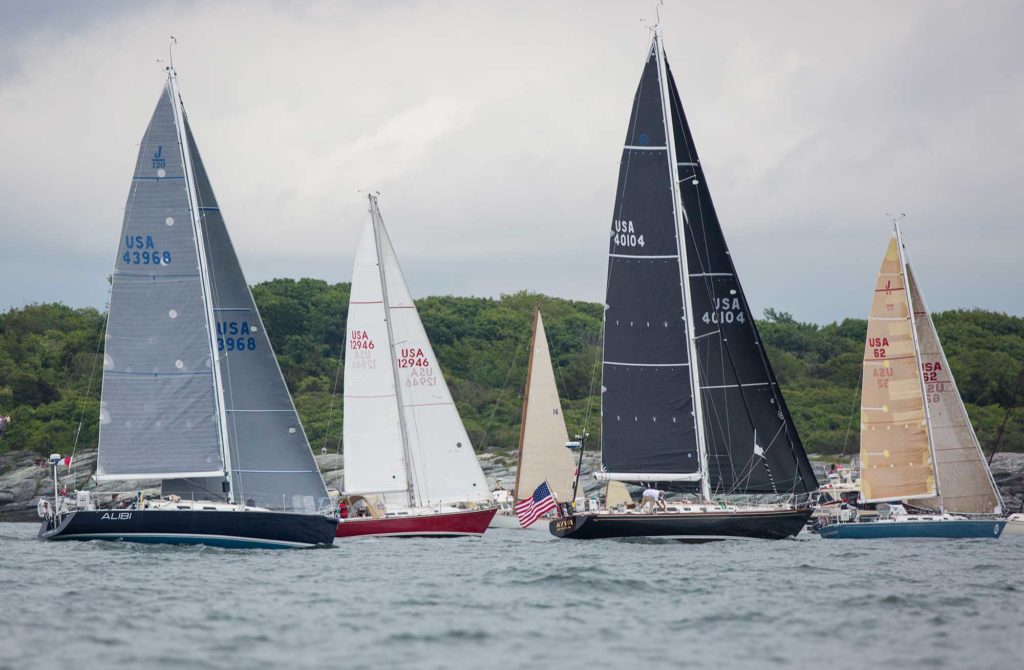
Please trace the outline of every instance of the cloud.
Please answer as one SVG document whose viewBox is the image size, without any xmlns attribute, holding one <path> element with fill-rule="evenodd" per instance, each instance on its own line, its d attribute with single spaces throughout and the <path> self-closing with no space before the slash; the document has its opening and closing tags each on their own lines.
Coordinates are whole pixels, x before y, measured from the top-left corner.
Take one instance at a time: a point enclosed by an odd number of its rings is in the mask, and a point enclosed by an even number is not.
<svg viewBox="0 0 1024 670">
<path fill-rule="evenodd" d="M 381 190 L 384 216 L 415 296 L 444 292 L 494 294 L 528 288 L 566 297 L 601 300 L 620 146 L 649 36 L 641 20 L 651 18 L 650 2 L 478 3 L 473 2 L 221 3 L 70 4 L 5 13 L 0 76 L 0 240 L 0 307 L 43 299 L 102 306 L 137 145 L 161 88 L 169 33 L 180 39 L 174 56 L 189 117 L 249 281 L 307 275 L 346 281 L 366 208 L 360 189 Z M 990 1 L 983 12 L 964 2 L 870 2 L 853 4 L 672 2 L 662 10 L 667 50 L 737 267 L 755 307 L 773 306 L 818 321 L 866 314 L 871 283 L 888 239 L 886 211 L 907 211 L 906 237 L 932 309 L 974 305 L 1024 314 L 1024 281 L 1017 270 L 1024 196 L 1015 181 L 1024 166 L 1024 70 L 1016 29 L 1024 20 L 1024 5 Z"/>
</svg>

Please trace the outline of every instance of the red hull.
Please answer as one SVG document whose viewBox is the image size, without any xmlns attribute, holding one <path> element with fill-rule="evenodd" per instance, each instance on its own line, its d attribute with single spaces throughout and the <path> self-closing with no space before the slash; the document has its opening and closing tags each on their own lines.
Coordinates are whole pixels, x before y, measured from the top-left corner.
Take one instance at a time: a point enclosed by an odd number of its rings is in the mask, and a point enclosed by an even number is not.
<svg viewBox="0 0 1024 670">
<path fill-rule="evenodd" d="M 496 508 L 469 511 L 386 518 L 382 519 L 366 518 L 352 518 L 341 520 L 336 529 L 336 537 L 386 536 L 407 537 L 452 537 L 474 535 L 481 535 L 486 531 L 491 520 L 497 512 Z"/>
</svg>

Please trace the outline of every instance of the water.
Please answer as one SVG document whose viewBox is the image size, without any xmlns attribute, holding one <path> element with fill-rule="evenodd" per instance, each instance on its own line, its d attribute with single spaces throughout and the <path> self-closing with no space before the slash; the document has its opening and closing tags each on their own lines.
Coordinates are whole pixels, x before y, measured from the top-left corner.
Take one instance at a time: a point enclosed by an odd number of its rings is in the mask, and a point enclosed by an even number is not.
<svg viewBox="0 0 1024 670">
<path fill-rule="evenodd" d="M 812 537 L 777 542 L 727 542 L 696 546 L 657 542 L 558 541 L 543 533 L 497 530 L 477 539 L 369 539 L 350 541 L 327 550 L 261 551 L 88 542 L 43 543 L 35 540 L 36 525 L 5 523 L 0 525 L 0 668 L 109 667 L 182 668 L 265 668 L 325 666 L 351 668 L 503 668 L 534 661 L 548 668 L 698 667 L 703 668 L 1020 668 L 1024 651 L 1024 535 L 994 541 L 888 542 L 825 541 Z"/>
</svg>

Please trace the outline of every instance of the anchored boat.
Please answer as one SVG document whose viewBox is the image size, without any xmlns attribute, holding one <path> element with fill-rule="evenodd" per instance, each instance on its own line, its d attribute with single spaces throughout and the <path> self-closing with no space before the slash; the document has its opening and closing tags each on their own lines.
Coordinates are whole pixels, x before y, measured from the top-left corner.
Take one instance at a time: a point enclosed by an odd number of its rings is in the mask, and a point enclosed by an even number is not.
<svg viewBox="0 0 1024 670">
<path fill-rule="evenodd" d="M 596 474 L 599 479 L 644 484 L 697 495 L 695 502 L 657 513 L 633 510 L 578 513 L 550 522 L 550 532 L 559 537 L 585 538 L 662 536 L 697 542 L 734 537 L 778 539 L 798 534 L 811 514 L 810 506 L 789 504 L 819 487 L 788 411 L 759 336 L 726 243 L 664 49 L 659 27 L 654 33 L 633 104 L 621 162 L 610 236 L 604 328 L 601 435 L 602 471 Z M 776 499 L 774 504 L 739 505 L 733 497 L 765 494 Z"/>
<path fill-rule="evenodd" d="M 60 499 L 46 509 L 39 537 L 48 540 L 120 540 L 154 543 L 198 543 L 234 547 L 293 547 L 331 544 L 336 524 L 326 490 L 232 245 L 182 105 L 174 69 L 169 67 L 167 81 L 141 144 L 127 204 L 111 287 L 104 351 L 97 481 L 160 480 L 161 498 L 101 502 L 90 494 Z"/>
<path fill-rule="evenodd" d="M 886 503 L 877 520 L 864 521 L 854 512 L 821 527 L 821 537 L 831 539 L 935 538 L 998 538 L 1007 522 L 1002 515 L 1002 501 L 971 424 L 918 283 L 908 261 L 900 227 L 897 219 L 877 279 L 867 328 L 862 377 L 860 457 L 861 467 L 861 503 Z"/>
<path fill-rule="evenodd" d="M 445 537 L 483 534 L 496 511 L 491 505 L 485 478 L 419 317 L 380 214 L 377 197 L 369 195 L 369 217 L 355 257 L 348 316 L 348 337 L 345 349 L 343 441 L 345 464 L 345 497 L 363 500 L 352 507 L 356 514 L 341 519 L 336 528 L 337 537 L 368 536 L 422 536 Z"/>
</svg>

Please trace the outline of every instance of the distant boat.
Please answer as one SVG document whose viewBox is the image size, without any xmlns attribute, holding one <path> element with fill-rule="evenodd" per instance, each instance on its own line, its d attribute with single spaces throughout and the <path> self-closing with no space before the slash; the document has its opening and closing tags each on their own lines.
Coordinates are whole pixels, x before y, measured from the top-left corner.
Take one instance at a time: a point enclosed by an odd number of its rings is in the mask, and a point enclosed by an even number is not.
<svg viewBox="0 0 1024 670">
<path fill-rule="evenodd" d="M 167 81 L 141 144 L 127 204 L 112 282 L 105 341 L 97 473 L 97 481 L 161 480 L 161 497 L 150 501 L 133 495 L 105 503 L 89 492 L 79 492 L 75 500 L 59 499 L 38 534 L 45 540 L 121 540 L 152 543 L 197 543 L 233 547 L 300 547 L 333 543 L 336 520 L 323 482 L 232 245 L 181 103 L 175 71 L 169 67 Z"/>
<path fill-rule="evenodd" d="M 343 437 L 345 497 L 353 511 L 364 515 L 350 515 L 339 522 L 336 536 L 459 536 L 484 534 L 496 510 L 491 506 L 487 483 L 422 324 L 381 217 L 376 196 L 369 195 L 369 217 L 355 257 L 348 316 L 348 335 L 345 349 Z"/>
<path fill-rule="evenodd" d="M 491 527 L 517 529 L 521 527 L 514 511 L 514 504 L 532 496 L 537 487 L 546 480 L 557 501 L 568 502 L 573 499 L 573 487 L 576 467 L 571 450 L 567 448 L 568 437 L 541 311 L 538 307 L 535 313 L 528 365 L 517 459 L 517 471 L 511 502 L 500 508 L 491 523 Z M 546 524 L 538 522 L 531 525 L 530 529 L 548 530 Z"/>
<path fill-rule="evenodd" d="M 647 513 L 636 510 L 585 512 L 552 521 L 549 528 L 555 536 L 577 538 L 660 536 L 695 542 L 736 537 L 778 539 L 798 534 L 813 511 L 809 505 L 797 507 L 787 502 L 819 488 L 768 360 L 734 267 L 664 50 L 659 27 L 655 31 L 634 100 L 621 161 L 610 239 L 604 321 L 601 439 L 602 470 L 597 479 L 633 483 L 695 494 L 697 501 Z M 729 497 L 760 494 L 775 497 L 775 504 L 739 505 Z"/>
<path fill-rule="evenodd" d="M 877 277 L 866 337 L 862 377 L 860 458 L 861 466 L 861 502 L 882 503 L 878 520 L 834 522 L 820 528 L 822 538 L 834 539 L 933 538 L 998 538 L 1003 530 L 1002 501 L 971 424 L 918 283 L 908 261 L 898 222 L 894 222 L 894 231 Z"/>
</svg>

